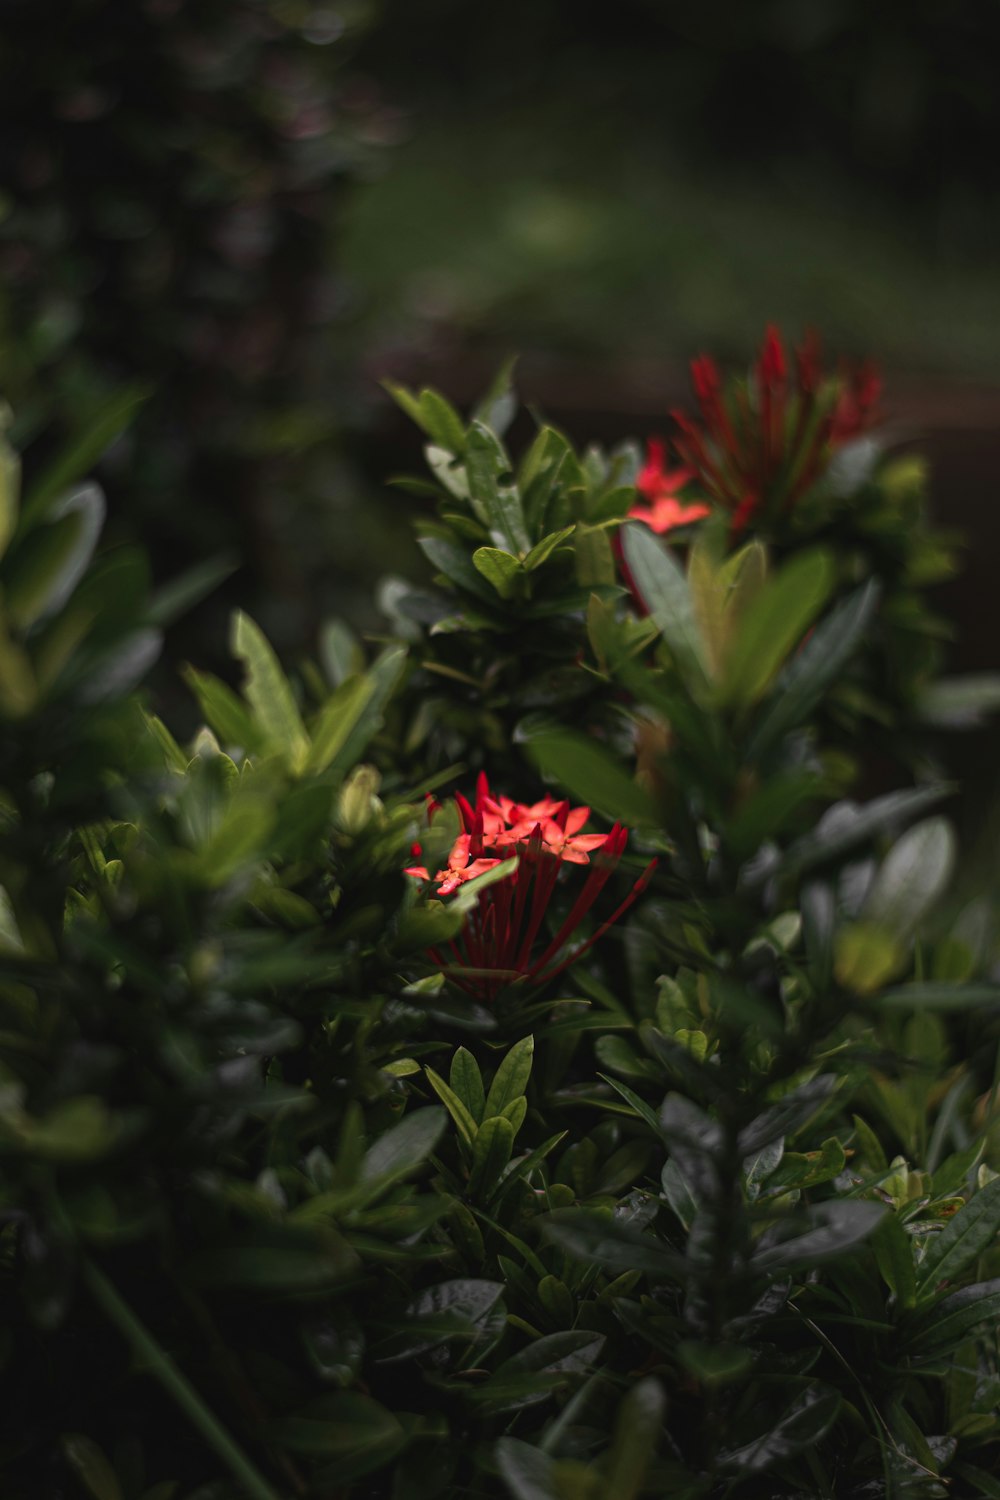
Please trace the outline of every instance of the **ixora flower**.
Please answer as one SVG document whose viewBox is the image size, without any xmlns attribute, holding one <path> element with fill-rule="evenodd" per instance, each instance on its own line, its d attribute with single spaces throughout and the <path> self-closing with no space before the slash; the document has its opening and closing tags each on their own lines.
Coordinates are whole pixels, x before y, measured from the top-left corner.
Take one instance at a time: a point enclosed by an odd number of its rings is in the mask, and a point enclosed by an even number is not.
<svg viewBox="0 0 1000 1500">
<path fill-rule="evenodd" d="M 749 381 L 723 381 L 715 362 L 705 354 L 692 361 L 691 372 L 701 419 L 678 410 L 671 413 L 681 430 L 674 444 L 681 460 L 708 498 L 732 513 L 732 530 L 739 532 L 758 514 L 776 515 L 791 508 L 823 472 L 835 450 L 873 425 L 882 381 L 870 362 L 826 376 L 821 371 L 819 337 L 811 331 L 794 354 L 793 376 L 779 330 L 769 325 Z"/>
<path fill-rule="evenodd" d="M 425 866 L 410 866 L 406 874 L 434 886 L 438 897 L 448 897 L 465 884 L 516 859 L 518 863 L 482 889 L 461 935 L 450 944 L 450 958 L 435 948 L 428 952 L 462 990 L 480 999 L 491 1000 L 509 983 L 522 982 L 541 987 L 581 957 L 625 912 L 647 884 L 657 861 L 652 861 L 617 908 L 585 939 L 572 945 L 573 936 L 621 861 L 629 832 L 617 822 L 608 834 L 583 833 L 591 809 L 548 797 L 529 805 L 491 794 L 487 777 L 479 774 L 474 805 L 460 794 L 455 796 L 462 827 L 444 867 L 431 876 Z M 543 926 L 563 866 L 590 866 L 564 920 L 546 943 Z"/>
<path fill-rule="evenodd" d="M 695 476 L 694 470 L 689 467 L 667 470 L 666 465 L 666 444 L 661 438 L 652 438 L 648 441 L 646 462 L 636 480 L 637 491 L 646 503 L 637 502 L 629 511 L 629 517 L 644 523 L 656 533 L 662 535 L 679 527 L 702 519 L 710 513 L 710 507 L 702 503 L 685 503 L 679 493 Z"/>
</svg>

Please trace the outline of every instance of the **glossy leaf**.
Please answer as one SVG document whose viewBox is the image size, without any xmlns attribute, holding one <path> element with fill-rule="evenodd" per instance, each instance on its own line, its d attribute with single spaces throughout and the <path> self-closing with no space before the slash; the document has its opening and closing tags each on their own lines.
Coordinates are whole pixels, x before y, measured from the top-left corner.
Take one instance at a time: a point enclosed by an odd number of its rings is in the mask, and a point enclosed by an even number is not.
<svg viewBox="0 0 1000 1500">
<path fill-rule="evenodd" d="M 996 1178 L 978 1191 L 941 1230 L 930 1238 L 917 1270 L 917 1292 L 922 1297 L 932 1293 L 938 1284 L 953 1281 L 957 1275 L 992 1246 L 1000 1233 L 1000 1178 Z"/>
</svg>

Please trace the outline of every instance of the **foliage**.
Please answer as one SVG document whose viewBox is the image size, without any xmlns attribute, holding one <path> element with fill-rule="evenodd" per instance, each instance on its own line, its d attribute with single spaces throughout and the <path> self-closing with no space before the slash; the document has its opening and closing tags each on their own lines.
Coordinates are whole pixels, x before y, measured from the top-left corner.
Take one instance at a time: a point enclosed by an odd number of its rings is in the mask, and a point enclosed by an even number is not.
<svg viewBox="0 0 1000 1500">
<path fill-rule="evenodd" d="M 415 487 L 434 584 L 383 590 L 401 635 L 372 659 L 337 621 L 324 631 L 318 661 L 289 679 L 255 621 L 238 612 L 230 634 L 242 691 L 195 667 L 185 674 L 206 726 L 183 747 L 135 688 L 168 614 L 202 579 L 150 596 L 140 560 L 115 550 L 97 559 L 99 492 L 50 482 L 18 502 L 16 458 L 6 454 L 2 536 L 0 934 L 3 1357 L 10 1391 L 0 1430 L 5 1495 L 144 1500 L 329 1496 L 397 1500 L 599 1497 L 927 1497 L 993 1493 L 999 1431 L 1000 1173 L 995 1067 L 1000 999 L 990 906 L 974 893 L 957 900 L 946 784 L 926 776 L 864 800 L 849 797 L 851 767 L 831 739 L 838 693 L 889 648 L 879 625 L 896 586 L 873 549 L 853 572 L 844 557 L 869 503 L 865 487 L 834 495 L 842 527 L 766 545 L 710 517 L 662 541 L 630 514 L 640 455 L 584 453 L 545 427 L 515 464 L 500 431 L 512 404 L 503 379 L 468 423 L 434 393 L 398 394 L 427 432 L 435 483 Z M 888 736 L 912 732 L 901 711 L 920 694 L 980 709 L 996 700 L 994 679 L 942 687 L 925 667 L 894 706 Z M 492 940 L 520 902 L 532 911 L 521 948 Z M 590 913 L 600 876 L 611 916 Z"/>
</svg>

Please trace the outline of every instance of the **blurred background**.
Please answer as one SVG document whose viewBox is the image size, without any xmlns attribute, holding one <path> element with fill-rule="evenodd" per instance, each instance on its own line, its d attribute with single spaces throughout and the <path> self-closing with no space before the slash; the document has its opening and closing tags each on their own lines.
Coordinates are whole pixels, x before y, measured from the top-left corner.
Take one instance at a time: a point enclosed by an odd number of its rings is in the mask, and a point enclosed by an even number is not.
<svg viewBox="0 0 1000 1500">
<path fill-rule="evenodd" d="M 32 466 L 90 422 L 115 390 L 145 395 L 138 419 L 101 466 L 116 539 L 141 538 L 160 578 L 213 554 L 229 554 L 237 570 L 176 632 L 174 652 L 219 667 L 230 604 L 248 606 L 287 654 L 308 651 L 318 622 L 335 613 L 377 629 L 371 594 L 380 574 L 421 568 L 410 542 L 411 499 L 385 488 L 386 476 L 420 464 L 419 441 L 378 387 L 383 376 L 441 384 L 459 403 L 473 399 L 506 354 L 519 351 L 523 395 L 580 440 L 669 431 L 666 410 L 687 398 L 687 360 L 702 349 L 745 362 L 771 319 L 793 336 L 816 324 L 832 354 L 875 355 L 886 370 L 888 417 L 933 463 L 935 518 L 970 537 L 965 578 L 940 600 L 960 618 L 954 668 L 995 666 L 999 658 L 994 571 L 1000 536 L 994 493 L 1000 465 L 1000 206 L 996 88 L 1000 9 L 970 0 L 756 0 L 625 0 L 600 8 L 558 0 L 509 0 L 501 7 L 436 0 L 1 0 L 0 377 Z"/>
</svg>

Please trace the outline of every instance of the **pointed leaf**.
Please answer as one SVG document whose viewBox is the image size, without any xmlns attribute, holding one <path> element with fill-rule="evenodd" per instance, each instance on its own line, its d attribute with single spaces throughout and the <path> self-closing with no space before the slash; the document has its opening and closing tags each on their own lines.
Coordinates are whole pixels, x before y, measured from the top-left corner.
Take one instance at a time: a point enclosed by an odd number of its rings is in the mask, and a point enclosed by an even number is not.
<svg viewBox="0 0 1000 1500">
<path fill-rule="evenodd" d="M 267 639 L 252 619 L 242 611 L 235 611 L 231 627 L 231 650 L 242 661 L 245 670 L 244 693 L 256 723 L 265 737 L 268 747 L 283 754 L 294 771 L 302 770 L 309 752 L 309 742 L 291 688 Z"/>
<path fill-rule="evenodd" d="M 833 555 L 819 548 L 791 558 L 777 575 L 770 579 L 750 604 L 741 618 L 738 631 L 728 645 L 722 689 L 724 702 L 737 705 L 751 704 L 760 698 L 790 651 L 800 643 L 803 635 L 828 598 L 836 578 Z"/>
<path fill-rule="evenodd" d="M 663 547 L 649 528 L 640 524 L 628 524 L 622 530 L 624 556 L 638 592 L 651 616 L 659 627 L 681 674 L 690 688 L 705 687 L 707 680 L 707 651 L 696 624 L 693 603 L 686 579 L 673 555 Z"/>
</svg>

